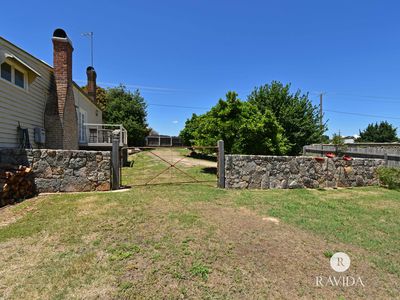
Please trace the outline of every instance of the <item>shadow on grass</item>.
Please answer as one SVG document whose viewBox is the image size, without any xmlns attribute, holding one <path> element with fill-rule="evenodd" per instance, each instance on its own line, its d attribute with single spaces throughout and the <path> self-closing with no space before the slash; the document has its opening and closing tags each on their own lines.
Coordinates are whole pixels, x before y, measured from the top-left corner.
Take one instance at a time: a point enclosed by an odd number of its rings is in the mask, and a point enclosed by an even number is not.
<svg viewBox="0 0 400 300">
<path fill-rule="evenodd" d="M 218 157 L 207 154 L 194 152 L 192 152 L 186 157 L 190 157 L 196 159 L 206 160 L 210 161 L 217 162 L 217 158 Z"/>
<path fill-rule="evenodd" d="M 211 174 L 216 175 L 217 173 L 217 168 L 215 167 L 205 167 L 201 169 L 201 173 Z"/>
</svg>

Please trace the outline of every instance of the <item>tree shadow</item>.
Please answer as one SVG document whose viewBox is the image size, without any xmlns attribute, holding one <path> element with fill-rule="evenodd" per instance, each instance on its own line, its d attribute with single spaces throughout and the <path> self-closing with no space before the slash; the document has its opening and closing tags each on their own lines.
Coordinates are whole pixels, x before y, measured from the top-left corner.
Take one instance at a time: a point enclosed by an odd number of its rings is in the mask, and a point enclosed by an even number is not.
<svg viewBox="0 0 400 300">
<path fill-rule="evenodd" d="M 202 167 L 201 173 L 211 174 L 216 175 L 217 173 L 217 168 L 215 167 L 204 167 L 203 169 Z"/>
<path fill-rule="evenodd" d="M 212 155 L 201 153 L 196 152 L 192 151 L 187 157 L 190 157 L 196 159 L 206 160 L 215 162 L 217 161 L 217 157 Z"/>
</svg>

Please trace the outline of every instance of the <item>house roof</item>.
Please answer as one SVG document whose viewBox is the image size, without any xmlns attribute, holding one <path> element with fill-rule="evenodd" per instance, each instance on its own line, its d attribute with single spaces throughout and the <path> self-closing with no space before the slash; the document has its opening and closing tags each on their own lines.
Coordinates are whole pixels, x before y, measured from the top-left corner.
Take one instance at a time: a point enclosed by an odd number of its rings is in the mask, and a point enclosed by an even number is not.
<svg viewBox="0 0 400 300">
<path fill-rule="evenodd" d="M 99 106 L 98 104 L 93 101 L 92 100 L 88 95 L 77 83 L 73 81 L 73 83 L 74 87 L 78 89 L 87 99 L 101 111 L 103 111 Z"/>
<path fill-rule="evenodd" d="M 29 56 L 39 62 L 45 66 L 49 69 L 49 71 L 53 72 L 54 68 L 51 65 L 40 59 L 39 59 L 20 47 L 16 45 L 8 40 L 1 36 L 0 35 L 0 39 L 28 55 Z M 73 82 L 74 86 L 92 103 L 101 111 L 103 110 L 98 106 L 98 104 L 93 101 L 92 100 L 84 90 L 74 81 Z"/>
<path fill-rule="evenodd" d="M 25 50 L 18 46 L 1 36 L 0 35 L 0 39 L 11 45 L 19 50 L 23 52 L 32 58 L 36 60 L 48 68 L 52 70 L 54 68 L 51 65 L 44 61 L 40 59 L 39 59 L 31 54 Z"/>
<path fill-rule="evenodd" d="M 159 134 L 161 135 L 149 135 L 145 138 L 179 138 L 181 137 L 177 136 L 163 135 Z"/>
</svg>

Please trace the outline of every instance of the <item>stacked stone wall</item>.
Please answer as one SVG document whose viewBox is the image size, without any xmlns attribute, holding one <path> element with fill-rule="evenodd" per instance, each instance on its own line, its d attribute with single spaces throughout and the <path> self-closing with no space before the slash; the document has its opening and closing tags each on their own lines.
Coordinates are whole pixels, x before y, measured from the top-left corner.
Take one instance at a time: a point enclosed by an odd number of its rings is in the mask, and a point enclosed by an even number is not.
<svg viewBox="0 0 400 300">
<path fill-rule="evenodd" d="M 226 155 L 225 160 L 225 187 L 231 188 L 268 189 L 279 188 L 283 189 L 288 188 L 315 188 L 364 186 L 375 185 L 379 184 L 376 172 L 377 168 L 384 165 L 384 160 L 378 159 L 354 159 L 350 161 L 346 161 L 341 158 L 317 158 L 302 156 L 297 157 L 287 156 L 268 156 L 246 155 Z"/>
<path fill-rule="evenodd" d="M 38 193 L 49 192 L 72 192 L 95 191 L 105 191 L 110 190 L 111 158 L 111 153 L 106 151 L 99 152 L 95 151 L 36 149 L 30 150 L 4 149 L 0 151 L 0 165 L 22 165 L 32 167 L 36 189 Z"/>
</svg>

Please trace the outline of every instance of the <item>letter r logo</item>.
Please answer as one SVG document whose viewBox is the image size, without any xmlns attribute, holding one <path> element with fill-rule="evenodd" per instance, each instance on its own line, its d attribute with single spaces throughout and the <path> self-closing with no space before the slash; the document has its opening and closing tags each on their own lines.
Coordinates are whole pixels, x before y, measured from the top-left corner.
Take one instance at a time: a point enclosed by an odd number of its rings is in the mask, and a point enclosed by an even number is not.
<svg viewBox="0 0 400 300">
<path fill-rule="evenodd" d="M 337 252 L 331 257 L 330 262 L 331 267 L 334 271 L 339 272 L 345 272 L 350 266 L 351 261 L 349 256 L 345 253 L 341 252 Z"/>
<path fill-rule="evenodd" d="M 343 261 L 343 257 L 337 257 L 337 266 L 340 267 L 344 267 Z"/>
</svg>

